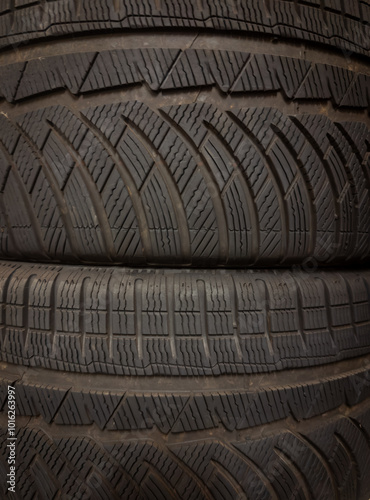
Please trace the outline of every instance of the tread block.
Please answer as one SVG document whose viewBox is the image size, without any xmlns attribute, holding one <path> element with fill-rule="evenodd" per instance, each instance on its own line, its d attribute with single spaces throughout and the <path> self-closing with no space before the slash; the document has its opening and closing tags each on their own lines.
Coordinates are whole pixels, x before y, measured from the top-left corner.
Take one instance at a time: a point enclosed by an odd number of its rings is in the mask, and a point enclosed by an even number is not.
<svg viewBox="0 0 370 500">
<path fill-rule="evenodd" d="M 0 92 L 8 102 L 15 102 L 49 92 L 65 89 L 76 95 L 145 83 L 153 92 L 215 86 L 223 93 L 234 94 L 282 92 L 287 99 L 312 100 L 331 100 L 335 106 L 346 108 L 368 108 L 370 100 L 369 83 L 370 76 L 352 69 L 328 64 L 310 62 L 303 59 L 267 54 L 220 50 L 152 48 L 146 49 L 105 50 L 98 52 L 88 52 L 32 59 L 24 63 L 14 63 L 2 66 L 1 70 L 5 76 L 0 83 Z"/>
<path fill-rule="evenodd" d="M 276 0 L 262 5 L 258 0 L 252 0 L 247 6 L 234 0 L 225 5 L 223 1 L 193 3 L 187 0 L 180 4 L 175 1 L 163 1 L 147 0 L 139 7 L 128 0 L 102 6 L 98 1 L 82 0 L 76 4 L 66 4 L 66 0 L 52 0 L 44 4 L 37 0 L 31 3 L 10 4 L 5 2 L 0 13 L 0 48 L 12 47 L 27 41 L 53 36 L 61 36 L 69 33 L 100 32 L 109 29 L 130 29 L 165 28 L 233 30 L 246 33 L 257 33 L 322 43 L 346 51 L 369 55 L 369 7 L 366 1 L 356 0 L 346 7 L 338 0 L 329 0 L 320 3 L 316 0 L 310 1 L 299 1 Z"/>
<path fill-rule="evenodd" d="M 367 271 L 319 271 L 308 273 L 301 271 L 233 271 L 227 274 L 222 271 L 127 270 L 113 267 L 97 268 L 91 267 L 14 264 L 2 262 L 0 266 L 0 287 L 4 312 L 2 317 L 1 360 L 9 362 L 55 369 L 128 375 L 200 375 L 266 372 L 333 362 L 369 353 L 368 335 L 370 316 L 370 279 Z"/>
<path fill-rule="evenodd" d="M 0 115 L 0 219 L 6 228 L 0 241 L 4 257 L 20 256 L 24 260 L 37 258 L 57 262 L 116 263 L 130 265 L 224 266 L 287 265 L 308 260 L 316 264 L 367 261 L 370 255 L 369 220 L 370 209 L 369 130 L 362 122 L 334 122 L 320 114 L 287 115 L 274 108 L 233 108 L 225 112 L 207 101 L 156 108 L 139 100 L 88 108 L 82 112 L 75 112 L 63 106 L 48 107 L 19 116 L 16 120 Z"/>
<path fill-rule="evenodd" d="M 268 499 L 272 497 L 284 499 L 293 491 L 298 498 L 318 497 L 324 492 L 329 498 L 340 492 L 341 498 L 365 498 L 369 490 L 368 476 L 363 473 L 368 465 L 369 445 L 360 423 L 369 420 L 368 406 L 352 409 L 348 417 L 337 413 L 331 419 L 327 417 L 313 420 L 310 428 L 301 428 L 299 433 L 287 428 L 275 431 L 268 436 L 259 435 L 231 437 L 221 434 L 211 435 L 207 438 L 198 437 L 190 441 L 185 439 L 178 443 L 169 443 L 158 437 L 142 439 L 123 435 L 120 442 L 112 442 L 107 436 L 96 433 L 89 435 L 83 426 L 78 436 L 72 434 L 68 427 L 63 437 L 57 436 L 53 427 L 46 432 L 37 426 L 33 428 L 22 427 L 17 431 L 18 443 L 18 490 L 21 497 L 27 499 L 36 495 L 40 498 L 67 494 L 79 499 L 96 495 L 117 499 L 127 496 L 131 498 L 147 498 L 151 497 L 171 499 L 198 500 L 205 497 L 215 499 L 221 496 L 226 499 L 245 498 Z M 0 456 L 1 465 L 5 465 L 6 450 L 3 446 Z M 5 429 L 0 435 L 2 442 L 6 439 Z"/>
</svg>

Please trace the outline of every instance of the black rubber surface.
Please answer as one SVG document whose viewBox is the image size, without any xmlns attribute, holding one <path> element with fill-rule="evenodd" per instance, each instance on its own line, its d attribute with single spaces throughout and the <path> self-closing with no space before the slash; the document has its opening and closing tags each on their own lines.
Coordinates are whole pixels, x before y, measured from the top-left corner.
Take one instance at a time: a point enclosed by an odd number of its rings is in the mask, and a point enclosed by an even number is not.
<svg viewBox="0 0 370 500">
<path fill-rule="evenodd" d="M 0 287 L 0 496 L 16 500 L 178 500 L 369 500 L 370 487 L 370 271 L 365 267 L 370 255 L 370 65 L 370 4 L 368 0 L 215 0 L 113 0 L 0 0 L 0 259 Z M 16 494 L 6 492 L 9 465 L 8 386 L 16 387 Z M 285 269 L 250 270 L 250 266 L 289 266 Z M 342 265 L 341 269 L 319 270 L 320 264 Z"/>
<path fill-rule="evenodd" d="M 124 375 L 211 375 L 266 372 L 330 363 L 370 353 L 370 275 L 368 270 L 315 272 L 289 271 L 226 271 L 127 270 L 119 268 L 92 268 L 2 263 L 0 269 L 4 325 L 0 341 L 1 360 L 12 363 L 78 372 L 105 373 Z"/>
<path fill-rule="evenodd" d="M 171 376 L 133 377 L 116 377 L 109 375 L 102 376 L 54 372 L 50 370 L 3 364 L 1 372 L 0 395 L 1 409 L 6 401 L 8 384 L 16 389 L 16 416 L 21 417 L 41 417 L 46 424 L 71 425 L 96 425 L 100 430 L 119 431 L 133 431 L 149 429 L 156 429 L 165 434 L 187 433 L 212 429 L 223 429 L 229 431 L 249 429 L 287 419 L 291 417 L 297 421 L 303 421 L 337 409 L 344 405 L 351 407 L 366 401 L 370 394 L 370 356 L 366 356 L 323 366 L 288 370 L 267 375 L 203 377 L 188 377 L 180 379 Z"/>
<path fill-rule="evenodd" d="M 97 263 L 222 266 L 283 265 L 310 260 L 319 263 L 339 263 L 369 259 L 370 184 L 369 165 L 370 135 L 367 123 L 346 114 L 330 119 L 313 107 L 303 114 L 284 109 L 284 104 L 271 108 L 263 105 L 271 103 L 262 99 L 261 107 L 248 107 L 244 97 L 237 97 L 227 104 L 207 90 L 202 102 L 179 104 L 185 99 L 178 95 L 152 97 L 145 89 L 130 91 L 129 100 L 119 103 L 120 93 L 111 99 L 99 94 L 97 100 L 101 104 L 88 107 L 68 101 L 63 105 L 48 107 L 33 104 L 31 112 L 19 113 L 17 108 L 0 116 L 0 252 L 3 257 L 26 260 Z M 19 109 L 30 110 L 29 104 Z"/>
<path fill-rule="evenodd" d="M 13 103 L 60 89 L 67 89 L 76 96 L 120 87 L 124 88 L 143 83 L 153 92 L 183 91 L 185 98 L 187 90 L 197 87 L 208 89 L 213 86 L 221 92 L 220 101 L 228 95 L 258 95 L 262 93 L 281 92 L 287 101 L 307 102 L 316 100 L 329 101 L 337 108 L 368 108 L 370 98 L 370 68 L 368 64 L 321 49 L 281 42 L 273 44 L 269 41 L 256 38 L 227 35 L 217 32 L 206 34 L 169 33 L 161 31 L 157 35 L 150 33 L 142 34 L 130 33 L 123 35 L 109 34 L 72 40 L 61 40 L 50 44 L 44 43 L 12 53 L 0 54 L 0 64 L 2 76 L 0 80 L 0 96 Z"/>
<path fill-rule="evenodd" d="M 146 0 L 138 2 L 127 0 L 117 0 L 110 2 L 102 2 L 98 0 L 51 0 L 47 1 L 23 0 L 1 0 L 0 13 L 0 48 L 16 47 L 20 44 L 33 40 L 72 34 L 104 32 L 108 30 L 122 30 L 163 28 L 174 29 L 205 29 L 232 30 L 244 33 L 255 33 L 322 43 L 339 48 L 344 51 L 369 55 L 370 41 L 369 31 L 370 15 L 370 7 L 369 0 L 354 0 L 349 2 L 341 0 L 250 0 L 246 1 L 232 0 L 199 1 L 185 0 Z"/>
<path fill-rule="evenodd" d="M 55 377 L 55 373 L 32 368 L 23 369 L 1 364 L 1 404 L 4 409 L 8 384 L 15 388 L 17 424 L 17 452 L 16 493 L 6 497 L 21 500 L 60 498 L 67 499 L 192 499 L 225 500 L 244 499 L 367 500 L 369 496 L 370 435 L 370 361 L 369 357 L 319 368 L 295 370 L 268 376 L 251 375 L 247 377 L 185 378 L 181 383 L 168 377 L 141 378 L 142 384 L 133 377 L 70 375 Z M 7 432 L 3 413 L 0 417 L 0 491 L 5 494 L 5 472 L 8 468 Z"/>
<path fill-rule="evenodd" d="M 18 39 L 17 31 L 22 24 L 23 39 L 43 36 L 38 42 L 0 53 L 0 206 L 0 258 L 63 263 L 186 266 L 276 266 L 313 261 L 315 265 L 369 261 L 370 251 L 370 135 L 369 131 L 370 67 L 367 60 L 344 51 L 357 42 L 367 54 L 367 25 L 369 6 L 366 2 L 316 1 L 214 2 L 148 2 L 136 6 L 119 1 L 106 4 L 80 1 L 5 2 L 0 19 L 9 40 Z M 53 35 L 79 32 L 81 36 L 73 40 Z M 261 34 L 275 33 L 278 38 L 256 37 L 255 29 Z M 153 22 L 156 30 L 141 30 Z M 120 24 L 128 29 L 117 35 Z"/>
<path fill-rule="evenodd" d="M 271 271 L 129 269 L 48 265 L 2 262 L 0 268 L 1 323 L 0 352 L 0 491 L 5 494 L 8 452 L 7 406 L 8 386 L 14 387 L 16 406 L 16 493 L 8 495 L 15 500 L 60 498 L 67 499 L 219 499 L 252 498 L 256 500 L 314 499 L 367 500 L 370 493 L 369 469 L 370 465 L 370 273 L 367 269 L 305 272 L 298 269 Z"/>
<path fill-rule="evenodd" d="M 126 265 L 227 266 L 277 266 L 312 260 L 323 265 L 370 259 L 370 217 L 369 130 L 370 68 L 368 62 L 348 53 L 346 49 L 367 53 L 368 40 L 365 36 L 370 8 L 367 2 L 316 1 L 214 2 L 141 2 L 139 7 L 120 1 L 109 3 L 59 0 L 46 2 L 3 2 L 0 25 L 5 43 L 41 37 L 40 42 L 0 53 L 0 186 L 0 258 L 68 263 L 118 263 Z M 55 36 L 74 32 L 82 35 L 74 40 Z M 255 30 L 264 35 L 273 33 L 277 40 L 256 37 Z M 121 26 L 127 29 L 119 35 L 114 31 Z M 143 31 L 150 23 L 157 29 Z M 333 45 L 344 50 L 335 53 Z M 238 37 L 229 30 L 241 31 Z"/>
</svg>

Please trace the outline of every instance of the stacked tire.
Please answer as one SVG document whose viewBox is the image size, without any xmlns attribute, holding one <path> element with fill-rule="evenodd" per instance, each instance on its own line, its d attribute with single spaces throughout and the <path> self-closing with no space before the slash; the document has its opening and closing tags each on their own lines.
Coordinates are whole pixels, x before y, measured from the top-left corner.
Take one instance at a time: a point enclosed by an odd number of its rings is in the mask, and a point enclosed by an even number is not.
<svg viewBox="0 0 370 500">
<path fill-rule="evenodd" d="M 370 0 L 247 0 L 183 1 L 172 0 L 0 0 L 0 361 L 0 493 L 19 500 L 82 499 L 369 500 L 370 484 Z M 15 487 L 9 479 L 9 442 L 15 443 Z M 14 387 L 16 441 L 9 432 Z"/>
</svg>

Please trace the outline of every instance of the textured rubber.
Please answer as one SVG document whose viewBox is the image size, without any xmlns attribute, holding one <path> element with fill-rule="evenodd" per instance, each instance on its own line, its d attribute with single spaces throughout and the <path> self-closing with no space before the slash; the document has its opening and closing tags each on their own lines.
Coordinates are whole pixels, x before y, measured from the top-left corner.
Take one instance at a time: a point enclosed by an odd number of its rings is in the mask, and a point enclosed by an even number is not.
<svg viewBox="0 0 370 500">
<path fill-rule="evenodd" d="M 0 431 L 0 492 L 5 496 L 9 454 L 5 414 L 7 387 L 15 385 L 17 425 L 16 458 L 16 494 L 9 494 L 10 499 L 21 500 L 61 498 L 66 499 L 140 499 L 227 500 L 242 499 L 265 500 L 308 499 L 368 500 L 370 492 L 370 399 L 370 358 L 365 358 L 330 366 L 289 372 L 284 380 L 277 374 L 265 380 L 259 376 L 202 379 L 203 388 L 195 389 L 197 379 L 183 379 L 182 391 L 168 378 L 141 379 L 151 383 L 140 389 L 131 378 L 93 377 L 78 375 L 56 378 L 48 370 L 24 369 L 2 364 Z"/>
<path fill-rule="evenodd" d="M 276 266 L 308 261 L 333 264 L 370 259 L 370 137 L 369 132 L 370 68 L 368 62 L 350 58 L 348 50 L 368 54 L 370 9 L 367 1 L 344 2 L 339 0 L 218 2 L 184 2 L 148 0 L 137 6 L 122 0 L 110 3 L 59 0 L 46 2 L 4 1 L 0 8 L 0 46 L 41 37 L 39 43 L 0 53 L 0 186 L 0 258 L 70 263 L 117 263 L 126 265 L 227 266 Z M 72 41 L 56 35 L 79 32 L 81 37 Z M 256 34 L 273 34 L 277 39 L 256 38 Z M 345 53 L 334 52 L 332 46 L 341 47 Z M 306 42 L 298 47 L 293 39 Z M 124 35 L 114 32 L 125 27 Z M 237 37 L 229 31 L 241 31 Z"/>
<path fill-rule="evenodd" d="M 0 258 L 46 261 L 39 264 L 0 261 L 0 497 L 5 496 L 8 470 L 8 386 L 16 387 L 16 493 L 8 496 L 18 500 L 204 499 L 241 500 L 369 500 L 370 487 L 370 269 L 317 271 L 317 265 L 369 261 L 370 252 L 370 81 L 370 0 L 196 0 L 42 0 L 0 0 Z M 297 263 L 304 268 L 274 271 L 171 269 L 167 266 L 280 266 Z M 83 267 L 81 264 L 165 265 L 167 269 L 127 269 L 120 267 Z"/>
<path fill-rule="evenodd" d="M 2 263 L 0 267 L 3 329 L 0 341 L 0 360 L 6 362 L 76 372 L 128 375 L 207 375 L 259 373 L 326 364 L 370 353 L 370 275 L 369 270 L 312 272 L 294 271 L 224 271 L 130 270 L 118 268 L 98 268 Z"/>
<path fill-rule="evenodd" d="M 148 429 L 156 429 L 165 434 L 187 433 L 210 429 L 223 429 L 229 431 L 250 429 L 291 418 L 299 422 L 338 409 L 344 405 L 353 406 L 366 401 L 370 396 L 370 357 L 366 356 L 327 365 L 259 375 L 206 377 L 189 377 L 180 379 L 173 377 L 116 377 L 113 384 L 111 375 L 61 374 L 55 371 L 4 364 L 0 373 L 0 410 L 6 404 L 8 384 L 16 389 L 16 416 L 21 417 L 41 417 L 47 424 L 70 425 L 96 425 L 100 430 L 119 431 L 134 431 Z"/>
<path fill-rule="evenodd" d="M 317 42 L 339 48 L 345 51 L 369 55 L 370 41 L 370 7 L 369 0 L 353 0 L 349 2 L 341 0 L 251 0 L 247 2 L 236 0 L 217 0 L 210 2 L 206 0 L 146 0 L 138 2 L 127 0 L 117 0 L 110 2 L 102 2 L 98 0 L 51 0 L 47 1 L 23 0 L 2 0 L 0 8 L 0 48 L 15 47 L 19 44 L 34 40 L 72 34 L 104 32 L 108 30 L 123 30 L 164 28 L 171 29 L 205 29 L 232 30 L 244 33 L 252 33 Z"/>
<path fill-rule="evenodd" d="M 326 54 L 318 50 L 307 55 L 287 44 L 283 52 L 297 52 L 297 58 L 279 55 L 279 50 L 270 43 L 259 43 L 254 39 L 244 39 L 214 35 L 199 37 L 178 37 L 177 44 L 173 37 L 162 33 L 160 37 L 161 48 L 151 36 L 132 36 L 127 39 L 109 36 L 74 42 L 66 42 L 27 51 L 19 52 L 16 63 L 12 54 L 4 54 L 0 60 L 1 66 L 0 95 L 10 102 L 16 102 L 45 93 L 65 88 L 75 95 L 83 95 L 92 92 L 144 83 L 153 91 L 160 92 L 215 86 L 220 92 L 228 95 L 249 94 L 254 95 L 258 92 L 282 92 L 286 99 L 302 102 L 316 100 L 329 100 L 338 108 L 368 108 L 370 100 L 370 67 L 365 64 L 357 65 L 345 58 L 335 58 L 336 64 L 328 64 Z M 101 45 L 112 46 L 120 45 L 127 46 L 129 42 L 133 46 L 142 45 L 146 47 L 150 44 L 157 45 L 152 48 L 92 49 Z M 266 52 L 251 52 L 251 48 L 258 51 L 259 46 L 264 47 Z M 225 46 L 233 46 L 234 50 L 225 50 Z M 204 48 L 185 48 L 189 45 Z M 218 45 L 222 50 L 210 49 Z M 54 55 L 59 50 L 60 54 Z"/>
<path fill-rule="evenodd" d="M 114 26 L 105 24 L 106 33 L 69 40 L 62 38 L 0 53 L 0 176 L 0 258 L 63 263 L 186 266 L 275 266 L 312 261 L 321 264 L 339 264 L 370 259 L 370 134 L 369 130 L 370 68 L 367 61 L 334 52 L 332 48 L 310 44 L 298 46 L 288 39 L 296 36 L 288 32 L 274 44 L 268 39 L 224 33 L 221 25 L 212 31 L 133 31 L 136 20 L 125 34 L 114 34 Z M 321 25 L 320 16 L 310 18 L 312 30 L 328 35 L 328 26 L 345 20 L 345 41 L 351 23 L 365 22 L 366 3 L 346 7 L 342 2 L 292 2 L 278 1 L 238 6 L 241 17 L 257 19 L 263 33 L 265 16 L 274 27 L 281 26 L 269 12 L 303 28 L 303 19 L 320 13 L 327 26 Z M 72 16 L 74 29 L 93 31 L 100 28 L 83 24 L 84 15 L 107 21 L 114 11 L 122 20 L 132 7 L 119 2 L 95 11 L 94 3 L 51 1 L 43 4 L 18 2 L 5 8 L 0 20 L 11 16 L 14 37 L 19 19 L 29 13 L 27 32 L 32 37 L 32 13 L 43 11 L 38 27 L 49 21 L 63 29 L 58 16 Z M 141 14 L 164 24 L 169 9 L 172 19 L 192 13 L 197 19 L 228 18 L 231 4 L 215 3 L 213 8 L 199 1 L 189 11 L 186 1 L 181 7 L 162 1 L 142 3 Z M 156 18 L 154 9 L 162 10 L 162 17 Z"/>
<path fill-rule="evenodd" d="M 99 94 L 99 102 L 107 103 L 78 110 L 69 106 L 40 107 L 12 118 L 7 112 L 0 115 L 0 252 L 3 257 L 24 260 L 100 263 L 218 266 L 282 265 L 311 260 L 321 263 L 338 263 L 370 259 L 370 171 L 369 167 L 370 135 L 367 124 L 342 115 L 340 121 L 333 121 L 323 114 L 293 114 L 269 107 L 244 107 L 244 97 L 234 99 L 227 108 L 207 90 L 204 102 L 181 104 L 182 96 L 172 96 L 170 106 L 166 97 L 153 97 L 144 89 L 124 103 L 111 103 Z"/>
</svg>

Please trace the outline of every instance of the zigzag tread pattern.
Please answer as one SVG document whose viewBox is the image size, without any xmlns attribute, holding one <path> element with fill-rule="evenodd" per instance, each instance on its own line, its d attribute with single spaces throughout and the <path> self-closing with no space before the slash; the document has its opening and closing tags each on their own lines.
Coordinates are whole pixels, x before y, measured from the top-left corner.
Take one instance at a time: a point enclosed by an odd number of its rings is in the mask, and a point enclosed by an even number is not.
<svg viewBox="0 0 370 500">
<path fill-rule="evenodd" d="M 0 48 L 13 47 L 31 40 L 67 35 L 73 33 L 97 33 L 101 31 L 126 29 L 180 29 L 214 29 L 218 31 L 231 30 L 252 33 L 261 33 L 278 37 L 310 41 L 333 46 L 350 53 L 369 54 L 369 40 L 370 6 L 367 0 L 355 0 L 351 2 L 343 2 L 339 0 L 270 0 L 263 2 L 252 0 L 246 3 L 235 0 L 230 1 L 218 0 L 211 3 L 204 0 L 195 3 L 190 0 L 147 0 L 140 2 L 132 2 L 128 0 L 120 0 L 102 5 L 98 0 L 79 0 L 74 2 L 67 0 L 55 0 L 44 2 L 19 2 L 15 0 L 2 0 L 0 20 Z"/>
<path fill-rule="evenodd" d="M 140 439 L 122 435 L 115 443 L 104 434 L 91 432 L 87 435 L 82 427 L 74 435 L 67 426 L 62 436 L 52 427 L 45 431 L 38 426 L 22 427 L 17 430 L 18 481 L 15 499 L 52 498 L 57 496 L 82 500 L 86 498 L 109 498 L 115 500 L 126 498 L 146 500 L 154 498 L 165 500 L 181 498 L 185 500 L 217 500 L 222 493 L 222 499 L 251 498 L 258 500 L 286 500 L 293 491 L 296 498 L 308 499 L 313 498 L 366 499 L 370 490 L 368 471 L 370 464 L 370 448 L 368 437 L 370 413 L 368 403 L 350 410 L 347 416 L 337 414 L 329 418 L 313 419 L 310 428 L 282 429 L 262 436 L 256 435 L 245 438 L 242 433 L 237 437 L 214 433 L 188 441 L 173 443 L 144 435 Z M 2 445 L 0 454 L 1 474 L 5 480 L 7 448 Z M 2 429 L 0 437 L 6 443 L 6 431 Z M 5 481 L 1 481 L 0 487 L 4 495 Z"/>
<path fill-rule="evenodd" d="M 370 76 L 345 68 L 323 63 L 315 63 L 302 59 L 265 54 L 255 54 L 236 51 L 216 50 L 151 48 L 145 49 L 108 50 L 99 52 L 75 53 L 45 57 L 1 66 L 0 94 L 9 102 L 15 102 L 60 89 L 67 89 L 74 95 L 143 83 L 155 92 L 196 87 L 207 87 L 215 85 L 222 93 L 232 94 L 281 91 L 287 99 L 302 100 L 331 100 L 336 107 L 368 108 L 370 101 Z"/>
<path fill-rule="evenodd" d="M 274 372 L 286 369 L 328 364 L 369 353 L 370 298 L 369 271 L 318 271 L 309 273 L 302 271 L 214 271 L 128 270 L 112 267 L 100 268 L 3 263 L 0 268 L 2 305 L 0 349 L 2 362 L 86 373 L 102 373 L 124 375 L 212 375 Z"/>
<path fill-rule="evenodd" d="M 131 390 L 105 389 L 83 388 L 73 385 L 84 381 L 78 378 L 68 386 L 60 387 L 52 383 L 42 383 L 47 377 L 46 373 L 39 373 L 39 383 L 19 381 L 11 382 L 16 392 L 16 416 L 35 417 L 42 416 L 43 420 L 49 424 L 53 423 L 63 426 L 96 424 L 101 430 L 116 431 L 134 431 L 157 428 L 164 434 L 174 434 L 221 428 L 231 431 L 249 429 L 294 417 L 295 421 L 303 421 L 336 409 L 343 405 L 354 406 L 370 398 L 370 366 L 343 371 L 336 367 L 338 375 L 333 375 L 333 366 L 327 372 L 327 376 L 320 375 L 313 379 L 298 383 L 294 379 L 287 384 L 271 382 L 268 388 L 259 387 L 255 390 L 249 389 L 223 389 L 203 391 L 186 390 L 176 391 Z M 9 380 L 1 378 L 0 384 L 4 406 Z M 238 385 L 238 379 L 234 379 L 234 386 Z"/>
<path fill-rule="evenodd" d="M 280 265 L 311 260 L 319 263 L 367 260 L 370 254 L 369 220 L 370 214 L 370 180 L 369 171 L 370 131 L 362 122 L 331 122 L 324 114 L 287 116 L 276 108 L 245 108 L 222 111 L 213 105 L 201 102 L 152 108 L 139 100 L 93 107 L 77 112 L 63 106 L 46 107 L 11 119 L 0 114 L 0 220 L 3 230 L 0 234 L 0 254 L 7 258 L 48 260 L 56 262 L 187 265 L 216 266 L 221 265 Z"/>
</svg>

